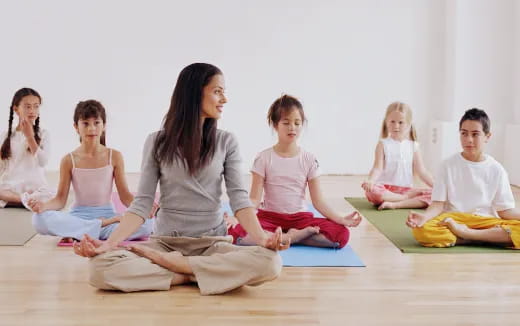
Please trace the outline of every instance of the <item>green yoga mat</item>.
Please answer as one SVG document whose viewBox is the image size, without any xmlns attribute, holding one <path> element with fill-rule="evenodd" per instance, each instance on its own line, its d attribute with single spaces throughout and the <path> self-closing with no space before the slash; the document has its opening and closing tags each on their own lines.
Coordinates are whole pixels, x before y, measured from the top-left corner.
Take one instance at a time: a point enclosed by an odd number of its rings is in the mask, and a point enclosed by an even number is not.
<svg viewBox="0 0 520 326">
<path fill-rule="evenodd" d="M 356 209 L 382 233 L 397 247 L 404 253 L 499 253 L 519 253 L 520 250 L 513 250 L 501 247 L 470 245 L 463 245 L 447 248 L 429 248 L 419 245 L 413 237 L 411 230 L 405 224 L 406 219 L 410 210 L 406 209 L 390 210 L 378 211 L 376 207 L 369 202 L 364 198 L 346 198 L 344 199 L 349 202 Z"/>
</svg>

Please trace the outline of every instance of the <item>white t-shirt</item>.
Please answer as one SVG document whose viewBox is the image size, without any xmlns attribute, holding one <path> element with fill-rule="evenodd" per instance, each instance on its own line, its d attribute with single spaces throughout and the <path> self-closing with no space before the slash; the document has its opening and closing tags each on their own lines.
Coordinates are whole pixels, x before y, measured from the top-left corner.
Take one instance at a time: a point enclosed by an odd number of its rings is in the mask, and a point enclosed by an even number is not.
<svg viewBox="0 0 520 326">
<path fill-rule="evenodd" d="M 418 143 L 414 141 L 406 139 L 401 141 L 397 141 L 389 137 L 381 140 L 384 150 L 384 167 L 382 172 L 377 181 L 377 183 L 406 187 L 413 187 L 413 160 L 415 151 L 418 149 Z"/>
<path fill-rule="evenodd" d="M 305 202 L 305 194 L 308 181 L 319 176 L 319 165 L 314 155 L 302 149 L 296 156 L 289 158 L 279 156 L 271 147 L 259 153 L 255 159 L 251 172 L 258 174 L 264 178 L 264 196 L 261 208 L 267 211 L 290 214 L 308 210 Z"/>
<path fill-rule="evenodd" d="M 452 211 L 468 213 L 484 216 L 491 216 L 498 217 L 497 211 L 507 210 L 515 207 L 515 203 L 507 173 L 500 163 L 496 161 L 493 157 L 486 155 L 484 161 L 478 162 L 467 161 L 459 152 L 444 161 L 435 179 L 432 194 L 432 201 L 445 201 L 445 211 Z"/>
</svg>

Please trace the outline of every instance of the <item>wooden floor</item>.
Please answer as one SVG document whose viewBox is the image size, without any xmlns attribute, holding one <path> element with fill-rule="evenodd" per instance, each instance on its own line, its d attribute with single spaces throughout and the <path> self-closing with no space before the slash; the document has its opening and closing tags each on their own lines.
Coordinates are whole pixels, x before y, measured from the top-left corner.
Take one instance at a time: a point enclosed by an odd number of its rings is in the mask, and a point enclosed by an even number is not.
<svg viewBox="0 0 520 326">
<path fill-rule="evenodd" d="M 243 288 L 221 296 L 200 296 L 195 286 L 180 286 L 164 292 L 122 293 L 98 291 L 87 284 L 86 260 L 73 254 L 69 248 L 56 248 L 57 238 L 36 236 L 23 247 L 0 247 L 0 325 L 242 325 L 485 325 L 520 325 L 520 256 L 516 254 L 403 254 L 395 247 L 366 220 L 352 232 L 351 245 L 366 264 L 367 268 L 285 268 L 278 280 L 256 288 Z M 346 211 L 349 207 L 342 197 L 363 195 L 359 186 L 362 176 L 324 176 L 323 183 L 325 194 L 335 208 Z M 130 184 L 135 186 L 137 177 L 130 175 Z M 520 199 L 520 193 L 515 189 L 515 197 Z"/>
</svg>

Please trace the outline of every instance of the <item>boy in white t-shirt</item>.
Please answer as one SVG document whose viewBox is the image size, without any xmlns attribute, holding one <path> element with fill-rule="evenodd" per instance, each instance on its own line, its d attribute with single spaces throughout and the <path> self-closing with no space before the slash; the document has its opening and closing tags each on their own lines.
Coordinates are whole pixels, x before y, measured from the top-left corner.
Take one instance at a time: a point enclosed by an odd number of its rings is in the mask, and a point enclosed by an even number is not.
<svg viewBox="0 0 520 326">
<path fill-rule="evenodd" d="M 459 124 L 460 138 L 463 151 L 452 156 L 444 161 L 434 183 L 432 195 L 432 203 L 424 213 L 410 212 L 406 224 L 412 228 L 413 235 L 420 244 L 427 247 L 450 247 L 457 244 L 486 243 L 520 249 L 520 210 L 516 209 L 514 199 L 506 172 L 500 163 L 490 156 L 484 153 L 484 148 L 491 135 L 489 118 L 484 111 L 475 108 L 465 112 Z"/>
</svg>

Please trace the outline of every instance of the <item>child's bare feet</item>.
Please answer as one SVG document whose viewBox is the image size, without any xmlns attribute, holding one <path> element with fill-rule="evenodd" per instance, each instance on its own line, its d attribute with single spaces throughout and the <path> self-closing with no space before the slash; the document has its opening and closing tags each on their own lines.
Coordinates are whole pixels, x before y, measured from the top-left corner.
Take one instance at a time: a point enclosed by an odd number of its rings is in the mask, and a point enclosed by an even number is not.
<svg viewBox="0 0 520 326">
<path fill-rule="evenodd" d="M 397 207 L 395 203 L 391 202 L 385 201 L 378 207 L 378 210 L 392 209 L 396 209 Z"/>
<path fill-rule="evenodd" d="M 449 217 L 438 223 L 440 224 L 438 225 L 443 225 L 448 227 L 453 234 L 454 234 L 459 238 L 463 239 L 467 239 L 471 233 L 473 229 L 469 228 L 467 225 L 463 224 L 456 223 L 452 218 Z"/>
<path fill-rule="evenodd" d="M 118 223 L 121 221 L 121 216 L 116 216 L 109 218 L 105 218 L 101 217 L 98 219 L 100 219 L 102 223 L 101 226 L 103 227 L 107 226 L 111 224 Z"/>
<path fill-rule="evenodd" d="M 303 229 L 295 229 L 293 228 L 288 230 L 288 232 L 282 236 L 282 242 L 287 243 L 286 238 L 290 238 L 291 243 L 296 243 L 301 241 L 313 235 L 318 234 L 319 234 L 320 228 L 317 226 L 310 226 Z"/>
</svg>

